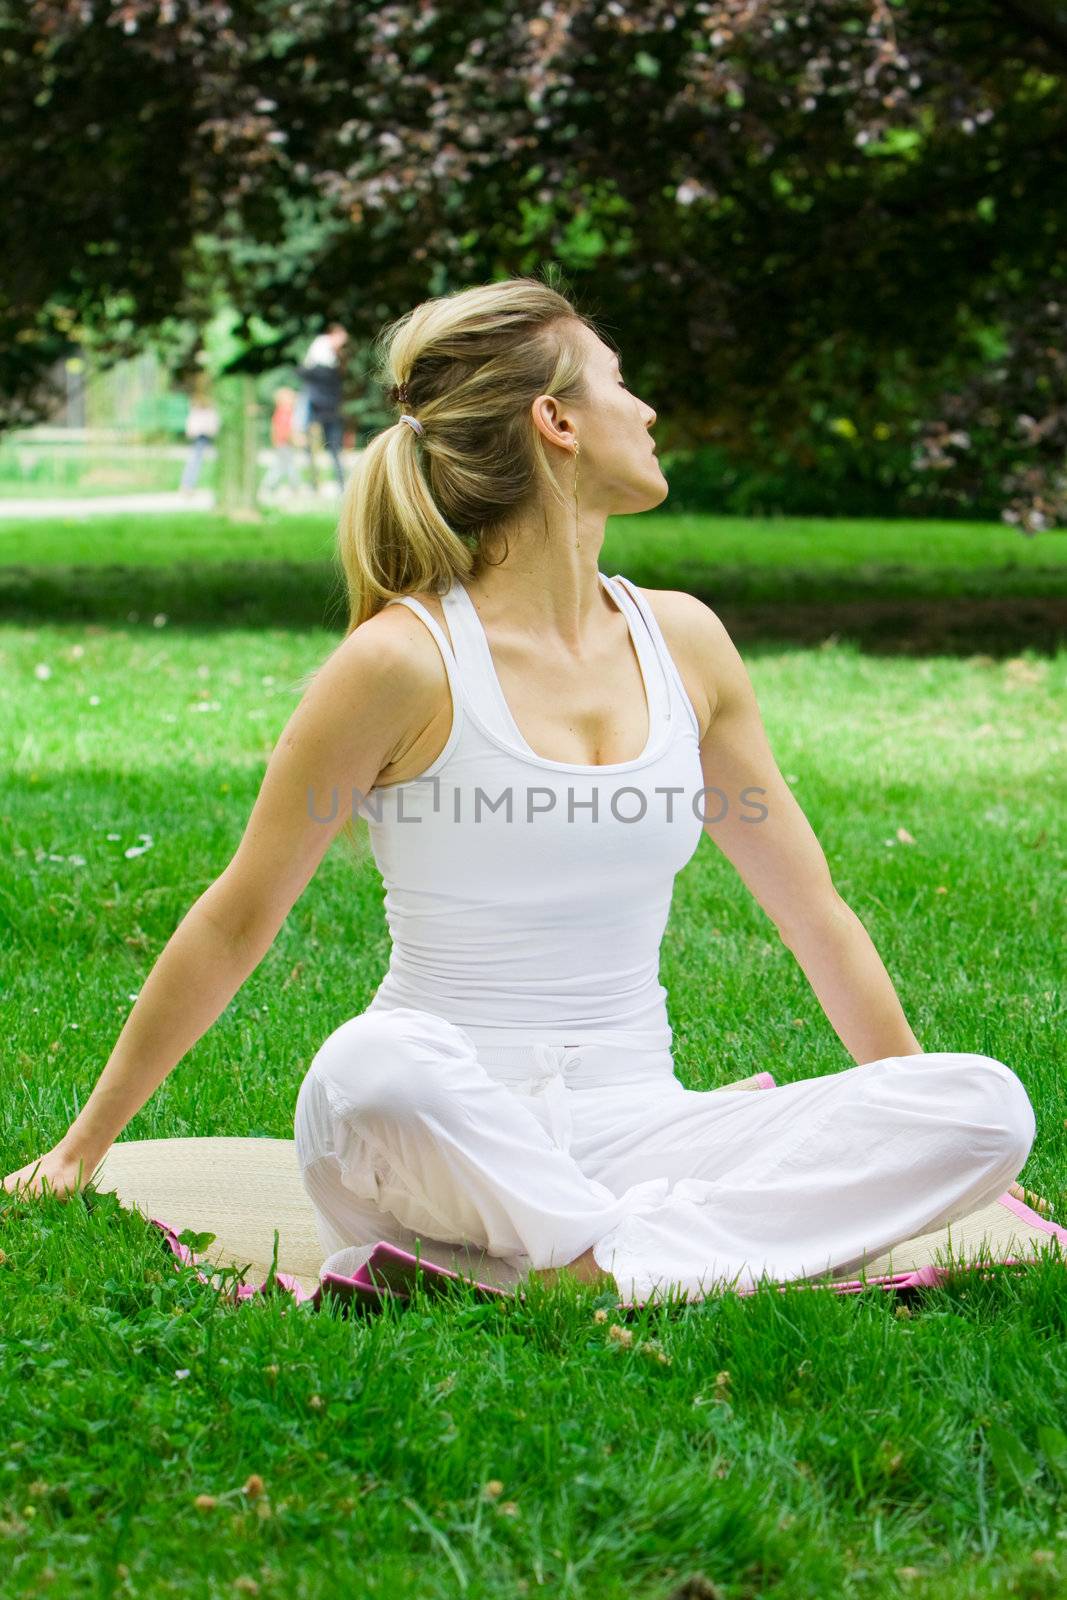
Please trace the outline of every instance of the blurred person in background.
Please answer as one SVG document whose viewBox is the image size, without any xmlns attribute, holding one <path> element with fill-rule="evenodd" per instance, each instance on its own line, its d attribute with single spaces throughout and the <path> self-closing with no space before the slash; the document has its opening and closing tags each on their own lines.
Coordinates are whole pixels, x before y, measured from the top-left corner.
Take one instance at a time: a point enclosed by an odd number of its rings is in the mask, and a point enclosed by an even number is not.
<svg viewBox="0 0 1067 1600">
<path fill-rule="evenodd" d="M 292 490 L 299 488 L 299 477 L 294 438 L 294 416 L 297 391 L 290 386 L 281 386 L 274 393 L 274 408 L 271 419 L 270 433 L 273 452 L 263 484 L 263 492 L 267 494 L 277 492 L 280 497 L 287 497 Z"/>
<path fill-rule="evenodd" d="M 307 390 L 303 387 L 296 391 L 296 398 L 294 403 L 292 421 L 292 442 L 295 448 L 303 450 L 307 445 L 308 419 L 310 400 Z"/>
<path fill-rule="evenodd" d="M 191 445 L 185 464 L 180 484 L 180 491 L 184 494 L 192 493 L 197 487 L 206 455 L 218 434 L 220 426 L 220 415 L 204 387 L 198 384 L 191 400 L 185 423 L 185 434 Z"/>
<path fill-rule="evenodd" d="M 319 488 L 313 433 L 316 424 L 321 428 L 324 444 L 332 459 L 339 491 L 343 492 L 345 485 L 344 472 L 340 454 L 344 432 L 344 425 L 341 409 L 343 378 L 340 357 L 349 336 L 341 324 L 333 322 L 326 331 L 312 340 L 299 372 L 307 411 L 307 451 L 311 484 L 314 492 Z"/>
</svg>

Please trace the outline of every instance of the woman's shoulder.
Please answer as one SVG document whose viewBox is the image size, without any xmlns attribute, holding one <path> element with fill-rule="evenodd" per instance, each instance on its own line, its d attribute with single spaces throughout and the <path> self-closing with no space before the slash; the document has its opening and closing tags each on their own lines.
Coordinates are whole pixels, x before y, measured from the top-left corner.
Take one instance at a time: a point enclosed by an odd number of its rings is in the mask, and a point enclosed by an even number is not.
<svg viewBox="0 0 1067 1600">
<path fill-rule="evenodd" d="M 620 574 L 633 589 L 643 596 L 655 613 L 658 622 L 663 618 L 671 626 L 694 626 L 700 612 L 709 612 L 710 608 L 696 596 L 684 590 L 651 588 L 636 584 L 624 574 Z"/>
<path fill-rule="evenodd" d="M 662 632 L 672 646 L 676 639 L 680 643 L 687 642 L 699 650 L 710 648 L 727 633 L 725 626 L 710 606 L 691 592 L 681 590 L 648 588 L 633 584 L 649 605 Z"/>
<path fill-rule="evenodd" d="M 440 662 L 440 654 L 432 635 L 425 622 L 411 606 L 403 603 L 386 603 L 353 632 L 365 634 L 366 639 L 386 650 L 404 657 Z M 431 591 L 415 591 L 395 599 L 414 601 L 429 614 L 448 636 L 443 610 L 439 596 Z"/>
<path fill-rule="evenodd" d="M 448 671 L 439 644 L 424 619 L 409 604 L 385 604 L 348 636 L 363 635 L 368 646 L 380 655 L 389 672 L 405 681 L 409 692 L 417 701 L 428 695 L 433 703 L 443 694 L 448 697 Z M 451 651 L 452 643 L 439 596 L 431 591 L 417 591 L 403 597 L 417 601 L 439 626 Z"/>
<path fill-rule="evenodd" d="M 728 632 L 718 616 L 706 603 L 687 591 L 649 588 L 633 584 L 652 612 L 691 701 L 699 723 L 701 738 L 711 723 L 718 697 L 716 684 L 720 676 L 718 665 L 724 650 L 734 651 Z"/>
<path fill-rule="evenodd" d="M 377 783 L 405 782 L 432 762 L 443 747 L 453 719 L 453 708 L 447 668 L 437 641 L 415 610 L 404 604 L 385 604 L 348 636 L 350 641 L 362 636 L 363 655 L 376 658 L 378 669 L 389 683 L 397 735 L 386 764 L 378 774 Z M 425 606 L 448 637 L 439 600 L 437 595 L 420 591 L 409 596 Z"/>
</svg>

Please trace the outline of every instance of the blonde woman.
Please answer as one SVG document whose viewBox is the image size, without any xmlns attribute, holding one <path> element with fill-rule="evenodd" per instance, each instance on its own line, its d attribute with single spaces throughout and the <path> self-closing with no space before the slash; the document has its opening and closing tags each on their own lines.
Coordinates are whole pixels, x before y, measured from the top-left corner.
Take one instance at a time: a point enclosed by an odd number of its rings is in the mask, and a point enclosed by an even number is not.
<svg viewBox="0 0 1067 1600">
<path fill-rule="evenodd" d="M 1007 1064 L 978 1053 L 921 1049 L 867 931 L 833 886 L 821 848 L 771 753 L 745 666 L 716 614 L 688 593 L 641 589 L 598 568 L 607 517 L 658 507 L 668 492 L 651 433 L 657 412 L 629 388 L 615 352 L 564 294 L 536 279 L 514 278 L 425 301 L 383 332 L 380 354 L 399 416 L 367 446 L 343 504 L 339 539 L 352 602 L 349 633 L 322 664 L 279 739 L 236 855 L 185 916 L 150 973 L 90 1098 L 56 1149 L 12 1178 L 48 1176 L 61 1190 L 81 1180 L 260 962 L 337 832 L 363 816 L 383 882 L 392 947 L 388 970 L 367 1008 L 331 1032 L 305 1071 L 295 1109 L 296 1152 L 327 1253 L 388 1240 L 432 1255 L 455 1245 L 485 1253 L 505 1277 L 568 1271 L 644 1300 L 671 1290 L 692 1298 L 767 1275 L 781 1281 L 834 1271 L 975 1210 L 1003 1192 L 1027 1159 L 1036 1129 L 1026 1088 Z M 658 958 L 674 882 L 707 834 L 730 860 L 799 963 L 855 1066 L 750 1094 L 688 1091 L 677 1078 Z"/>
</svg>

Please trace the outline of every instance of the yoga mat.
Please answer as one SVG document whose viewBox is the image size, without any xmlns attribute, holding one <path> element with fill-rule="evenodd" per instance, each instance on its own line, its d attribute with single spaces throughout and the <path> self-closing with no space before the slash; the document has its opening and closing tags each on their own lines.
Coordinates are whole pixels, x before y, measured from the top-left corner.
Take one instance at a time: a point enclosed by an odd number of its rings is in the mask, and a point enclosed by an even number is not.
<svg viewBox="0 0 1067 1600">
<path fill-rule="evenodd" d="M 193 1264 L 202 1280 L 210 1283 L 220 1268 L 238 1267 L 239 1275 L 220 1291 L 235 1304 L 275 1291 L 319 1309 L 325 1297 L 345 1301 L 354 1312 L 379 1309 L 384 1297 L 406 1298 L 418 1275 L 427 1292 L 445 1292 L 460 1279 L 473 1284 L 479 1299 L 513 1294 L 513 1269 L 471 1248 L 436 1246 L 432 1256 L 412 1254 L 386 1242 L 352 1246 L 324 1259 L 310 1201 L 303 1187 L 292 1140 L 230 1137 L 121 1141 L 112 1146 L 89 1182 L 100 1192 L 114 1192 L 122 1206 L 140 1211 L 159 1232 L 176 1265 Z M 1006 1191 L 992 1203 L 944 1228 L 904 1241 L 861 1266 L 777 1286 L 854 1293 L 875 1285 L 891 1291 L 941 1284 L 955 1271 L 1021 1271 L 1050 1251 L 1067 1263 L 1067 1231 Z M 758 1090 L 776 1086 L 772 1073 L 763 1072 L 720 1088 Z M 185 1230 L 214 1236 L 207 1248 L 195 1251 L 177 1237 Z M 739 1295 L 755 1293 L 759 1285 L 731 1290 Z"/>
</svg>

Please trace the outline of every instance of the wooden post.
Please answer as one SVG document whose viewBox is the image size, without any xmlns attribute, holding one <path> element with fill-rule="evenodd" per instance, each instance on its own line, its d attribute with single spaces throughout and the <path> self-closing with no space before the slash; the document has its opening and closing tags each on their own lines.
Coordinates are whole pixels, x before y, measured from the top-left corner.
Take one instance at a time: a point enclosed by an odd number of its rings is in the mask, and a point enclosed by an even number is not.
<svg viewBox="0 0 1067 1600">
<path fill-rule="evenodd" d="M 252 376 L 240 374 L 221 377 L 217 384 L 219 413 L 217 508 L 233 520 L 257 522 L 263 519 L 258 504 L 258 468 L 257 461 L 259 408 L 255 396 L 255 385 Z"/>
</svg>

